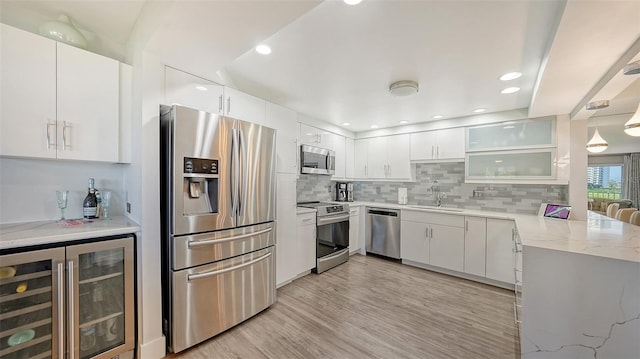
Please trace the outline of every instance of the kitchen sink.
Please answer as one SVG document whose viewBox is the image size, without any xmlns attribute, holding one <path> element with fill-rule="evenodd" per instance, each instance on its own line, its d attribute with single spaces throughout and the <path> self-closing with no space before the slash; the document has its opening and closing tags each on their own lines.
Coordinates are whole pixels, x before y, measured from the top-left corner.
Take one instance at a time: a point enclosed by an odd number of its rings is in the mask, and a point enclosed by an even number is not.
<svg viewBox="0 0 640 359">
<path fill-rule="evenodd" d="M 449 208 L 432 206 L 416 205 L 408 205 L 407 207 L 409 208 L 424 209 L 440 211 L 455 212 L 462 212 L 463 210 L 464 209 L 454 208 Z"/>
</svg>

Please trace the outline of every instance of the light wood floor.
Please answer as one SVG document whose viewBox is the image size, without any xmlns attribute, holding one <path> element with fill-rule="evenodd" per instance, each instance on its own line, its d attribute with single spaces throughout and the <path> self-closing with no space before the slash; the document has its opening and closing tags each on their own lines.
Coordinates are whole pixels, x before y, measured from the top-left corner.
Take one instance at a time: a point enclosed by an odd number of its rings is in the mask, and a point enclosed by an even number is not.
<svg viewBox="0 0 640 359">
<path fill-rule="evenodd" d="M 377 257 L 353 255 L 348 262 L 319 275 L 310 274 L 278 289 L 276 304 L 252 319 L 178 355 L 168 356 L 173 359 L 228 358 L 457 358 L 519 358 L 519 347 L 513 315 L 513 292 L 404 265 Z"/>
</svg>

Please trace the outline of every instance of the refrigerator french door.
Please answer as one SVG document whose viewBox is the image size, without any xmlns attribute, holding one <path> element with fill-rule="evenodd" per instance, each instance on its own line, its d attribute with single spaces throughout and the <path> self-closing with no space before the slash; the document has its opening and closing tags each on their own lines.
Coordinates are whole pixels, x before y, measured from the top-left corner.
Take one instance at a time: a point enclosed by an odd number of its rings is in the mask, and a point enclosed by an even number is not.
<svg viewBox="0 0 640 359">
<path fill-rule="evenodd" d="M 43 358 L 61 359 L 66 358 L 133 358 L 135 337 L 133 288 L 133 237 L 10 254 L 0 256 L 0 357 L 4 359 Z"/>
<path fill-rule="evenodd" d="M 160 105 L 160 157 L 162 256 L 163 328 L 169 352 L 178 352 L 214 336 L 262 311 L 275 302 L 275 143 L 276 131 L 264 126 L 177 105 L 171 106 Z"/>
</svg>

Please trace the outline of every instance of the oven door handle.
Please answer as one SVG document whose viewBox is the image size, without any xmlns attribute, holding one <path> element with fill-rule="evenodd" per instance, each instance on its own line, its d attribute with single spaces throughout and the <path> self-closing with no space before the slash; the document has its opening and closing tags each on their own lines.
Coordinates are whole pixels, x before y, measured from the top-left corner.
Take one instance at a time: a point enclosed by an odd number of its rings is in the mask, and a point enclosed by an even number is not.
<svg viewBox="0 0 640 359">
<path fill-rule="evenodd" d="M 344 255 L 344 253 L 349 251 L 349 248 L 345 248 L 341 250 L 334 253 L 330 255 L 324 256 L 318 259 L 326 260 L 329 260 L 339 256 Z"/>
<path fill-rule="evenodd" d="M 347 214 L 342 214 L 334 216 L 322 217 L 317 217 L 317 226 L 320 226 L 349 220 L 349 213 L 345 213 Z"/>
<path fill-rule="evenodd" d="M 258 231 L 230 237 L 225 238 L 208 240 L 198 241 L 189 241 L 188 246 L 189 248 L 208 245 L 223 243 L 233 241 L 250 237 L 267 233 L 273 230 L 273 226 L 263 230 Z"/>
<path fill-rule="evenodd" d="M 191 282 L 191 281 L 205 278 L 218 275 L 224 274 L 229 272 L 234 271 L 250 266 L 267 258 L 271 256 L 273 252 L 270 252 L 260 257 L 240 265 L 234 266 L 220 270 L 216 270 L 207 272 L 200 273 L 187 275 L 187 281 Z"/>
</svg>

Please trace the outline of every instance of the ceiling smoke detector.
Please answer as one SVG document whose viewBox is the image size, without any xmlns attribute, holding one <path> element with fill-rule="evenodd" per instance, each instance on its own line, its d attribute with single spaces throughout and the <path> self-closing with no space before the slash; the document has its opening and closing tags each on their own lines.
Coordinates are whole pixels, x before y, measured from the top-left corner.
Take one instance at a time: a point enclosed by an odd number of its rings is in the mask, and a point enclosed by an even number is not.
<svg viewBox="0 0 640 359">
<path fill-rule="evenodd" d="M 415 94 L 419 91 L 419 87 L 417 82 L 408 80 L 399 81 L 392 83 L 389 87 L 389 91 L 392 95 L 397 96 L 407 96 Z"/>
<path fill-rule="evenodd" d="M 609 106 L 609 100 L 601 100 L 597 101 L 589 102 L 586 106 L 586 110 L 597 110 L 605 108 Z"/>
</svg>

